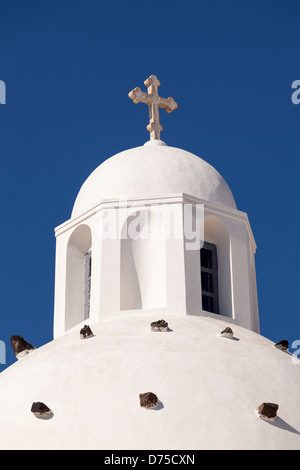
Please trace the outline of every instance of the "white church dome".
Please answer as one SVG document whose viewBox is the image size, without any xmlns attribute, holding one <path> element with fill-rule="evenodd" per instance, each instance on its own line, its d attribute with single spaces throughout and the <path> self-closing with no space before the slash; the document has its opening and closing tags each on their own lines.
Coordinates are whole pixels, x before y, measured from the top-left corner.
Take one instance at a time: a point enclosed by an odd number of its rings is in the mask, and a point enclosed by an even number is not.
<svg viewBox="0 0 300 470">
<path fill-rule="evenodd" d="M 300 449 L 300 416 L 298 412 L 300 383 L 299 366 L 287 351 L 279 350 L 271 341 L 259 335 L 259 324 L 255 268 L 255 244 L 246 214 L 238 211 L 230 189 L 220 174 L 202 159 L 186 151 L 168 146 L 159 140 L 161 127 L 155 113 L 149 125 L 151 140 L 143 146 L 124 151 L 106 160 L 87 179 L 80 190 L 74 205 L 72 218 L 56 228 L 56 252 L 54 340 L 35 350 L 29 345 L 30 352 L 0 374 L 0 449 L 49 449 L 160 450 L 235 449 Z M 124 212 L 116 200 L 160 198 L 160 214 L 168 213 L 171 196 L 183 193 L 210 203 L 205 205 L 203 250 L 198 246 L 191 250 L 186 243 L 184 201 L 173 204 L 178 223 L 178 237 L 156 237 L 159 217 L 150 217 L 142 237 L 124 237 L 123 228 L 135 214 Z M 171 98 L 158 100 L 157 89 L 159 82 L 154 75 L 145 81 L 148 95 L 136 87 L 130 94 L 134 102 L 149 102 L 149 108 L 160 105 L 170 112 L 178 106 Z M 107 239 L 100 223 L 100 210 L 90 211 L 84 218 L 79 216 L 106 200 L 114 201 L 109 208 L 110 214 L 120 216 L 120 229 Z M 160 401 L 154 410 L 141 406 L 140 400 L 147 391 Z M 168 323 L 168 331 L 153 331 L 150 324 L 162 318 Z M 93 336 L 80 339 L 82 326 L 91 326 Z M 220 333 L 229 326 L 233 329 L 232 337 L 224 337 Z M 267 420 L 261 416 L 265 408 L 276 415 Z M 14 352 L 21 337 L 13 335 Z M 146 217 L 150 212 L 146 206 L 139 212 Z M 38 415 L 41 406 L 46 415 Z"/>
<path fill-rule="evenodd" d="M 170 330 L 166 332 L 151 332 L 150 322 L 158 319 L 152 315 L 144 314 L 106 320 L 91 326 L 94 336 L 81 340 L 78 331 L 71 332 L 35 350 L 0 374 L 0 449 L 140 449 L 145 450 L 242 449 L 300 449 L 300 416 L 298 412 L 300 381 L 298 366 L 293 363 L 290 355 L 277 349 L 271 341 L 247 329 L 233 325 L 233 339 L 222 337 L 218 334 L 228 325 L 222 321 L 209 318 L 181 315 L 173 315 L 165 317 Z M 276 421 L 266 421 L 257 415 L 256 410 L 264 402 L 279 404 Z M 140 406 L 139 394 L 147 392 L 156 394 L 161 403 L 158 409 L 147 409 Z M 32 402 L 43 402 L 54 414 L 46 420 L 37 418 L 31 411 Z"/>
<path fill-rule="evenodd" d="M 170 195 L 180 193 L 188 194 L 212 203 L 236 209 L 236 205 L 230 189 L 221 175 L 209 164 L 199 157 L 185 150 L 168 146 L 161 141 L 154 140 L 146 143 L 145 145 L 121 152 L 108 159 L 95 169 L 82 186 L 76 199 L 71 217 L 78 216 L 97 205 L 104 200 L 126 198 L 144 198 Z"/>
</svg>

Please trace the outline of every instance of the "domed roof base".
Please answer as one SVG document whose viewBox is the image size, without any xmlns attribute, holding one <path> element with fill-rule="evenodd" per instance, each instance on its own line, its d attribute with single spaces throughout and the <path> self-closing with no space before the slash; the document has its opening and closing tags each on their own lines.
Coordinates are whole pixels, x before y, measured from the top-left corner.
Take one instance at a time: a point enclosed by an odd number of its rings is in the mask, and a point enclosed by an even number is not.
<svg viewBox="0 0 300 470">
<path fill-rule="evenodd" d="M 150 323 L 162 318 L 145 315 L 107 320 L 91 326 L 94 336 L 80 340 L 80 332 L 71 332 L 37 349 L 1 373 L 0 378 L 0 449 L 164 449 L 173 450 L 220 449 L 300 449 L 300 424 L 299 401 L 300 379 L 299 370 L 288 354 L 275 348 L 271 341 L 246 329 L 233 325 L 233 339 L 218 335 L 228 325 L 222 321 L 201 317 L 175 315 L 164 318 L 169 324 L 169 331 L 151 331 Z M 255 410 L 264 402 L 272 402 L 279 405 L 277 420 L 268 422 L 259 418 Z M 140 406 L 139 395 L 147 391 L 156 394 L 161 403 L 157 409 L 147 409 Z M 54 413 L 47 419 L 39 419 L 30 409 L 34 402 L 43 402 Z"/>
<path fill-rule="evenodd" d="M 236 209 L 236 205 L 231 190 L 224 179 L 215 168 L 199 157 L 187 151 L 177 148 L 167 146 L 163 141 L 148 141 L 144 146 L 133 148 L 119 153 L 107 159 L 92 172 L 82 186 L 77 196 L 72 213 L 72 218 L 79 216 L 106 200 L 112 200 L 136 198 L 151 198 L 159 196 L 169 196 L 173 194 L 184 193 L 224 207 Z"/>
</svg>

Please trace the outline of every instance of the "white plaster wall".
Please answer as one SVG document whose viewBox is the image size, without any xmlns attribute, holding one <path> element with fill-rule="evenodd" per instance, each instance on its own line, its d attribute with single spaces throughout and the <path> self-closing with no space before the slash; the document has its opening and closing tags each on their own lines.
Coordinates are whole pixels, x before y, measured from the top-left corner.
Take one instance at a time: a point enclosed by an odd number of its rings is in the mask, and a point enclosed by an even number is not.
<svg viewBox="0 0 300 470">
<path fill-rule="evenodd" d="M 127 230 L 122 229 L 121 250 L 121 271 L 120 275 L 121 279 L 120 294 L 121 310 L 158 308 L 162 308 L 166 307 L 166 242 L 164 234 L 161 229 L 158 213 L 147 209 L 137 211 L 126 220 Z"/>
<path fill-rule="evenodd" d="M 182 313 L 186 313 L 185 301 L 184 251 L 183 246 L 182 215 L 182 204 L 173 204 L 172 212 L 177 222 L 181 225 L 181 229 L 176 228 L 176 238 L 171 234 L 165 232 L 166 225 L 170 211 L 167 204 L 159 204 L 153 216 L 153 207 L 145 210 L 145 206 L 116 209 L 119 223 L 117 239 L 102 239 L 101 289 L 100 312 L 99 317 L 131 313 L 139 309 L 140 313 L 145 313 L 156 310 Z M 129 221 L 128 227 L 133 223 L 144 219 L 139 217 L 135 219 L 137 213 L 150 215 L 150 224 L 145 222 L 142 228 L 141 236 L 135 239 L 125 238 L 124 229 L 125 224 Z M 166 219 L 162 216 L 166 212 Z M 158 215 L 163 217 L 157 219 Z"/>
</svg>

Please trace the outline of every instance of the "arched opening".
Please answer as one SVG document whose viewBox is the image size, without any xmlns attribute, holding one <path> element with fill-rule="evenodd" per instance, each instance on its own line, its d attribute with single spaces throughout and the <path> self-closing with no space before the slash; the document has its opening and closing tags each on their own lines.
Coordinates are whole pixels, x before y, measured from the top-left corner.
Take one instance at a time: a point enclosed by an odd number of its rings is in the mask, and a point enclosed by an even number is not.
<svg viewBox="0 0 300 470">
<path fill-rule="evenodd" d="M 92 240 L 90 228 L 86 225 L 81 225 L 74 230 L 69 239 L 67 249 L 66 278 L 66 298 L 65 321 L 65 330 L 67 330 L 89 317 L 89 309 L 91 278 L 91 246 Z"/>
<path fill-rule="evenodd" d="M 202 295 L 205 288 L 210 290 L 209 281 L 215 277 L 215 283 L 217 290 L 215 293 L 218 306 L 217 311 L 214 312 L 225 316 L 232 317 L 231 275 L 230 250 L 230 242 L 228 230 L 223 222 L 218 218 L 214 216 L 206 216 L 204 219 L 204 249 L 207 248 L 209 259 L 206 260 L 207 268 L 201 268 L 206 274 L 202 275 Z M 210 299 L 204 299 L 204 302 L 209 305 Z M 203 283 L 207 282 L 204 289 Z M 217 263 L 217 271 L 215 269 Z"/>
<path fill-rule="evenodd" d="M 129 216 L 123 226 L 121 234 L 121 262 L 120 285 L 120 310 L 129 310 L 162 308 L 166 306 L 166 250 L 165 239 L 163 235 L 163 229 L 158 212 L 150 210 L 140 210 Z"/>
</svg>

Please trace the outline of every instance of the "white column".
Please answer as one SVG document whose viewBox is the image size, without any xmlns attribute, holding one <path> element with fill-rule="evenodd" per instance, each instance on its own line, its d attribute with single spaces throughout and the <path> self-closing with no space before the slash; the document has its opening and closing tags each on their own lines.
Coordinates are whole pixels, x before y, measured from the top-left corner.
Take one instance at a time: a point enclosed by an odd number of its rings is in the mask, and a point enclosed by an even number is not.
<svg viewBox="0 0 300 470">
<path fill-rule="evenodd" d="M 184 240 L 183 217 L 183 204 L 181 203 L 165 205 L 164 210 L 166 215 L 165 220 L 166 254 L 166 278 L 167 300 L 167 311 L 172 314 L 174 313 L 185 314 L 186 312 L 186 282 L 185 261 Z"/>
<path fill-rule="evenodd" d="M 232 299 L 233 317 L 237 324 L 249 329 L 252 329 L 253 323 L 253 313 L 251 308 L 252 302 L 252 289 L 250 275 L 249 236 L 245 224 L 236 220 L 231 220 L 230 227 L 230 242 L 231 264 L 231 273 Z"/>
<path fill-rule="evenodd" d="M 62 335 L 65 331 L 65 315 L 66 293 L 66 256 L 68 240 L 68 234 L 66 232 L 56 237 L 56 246 L 55 269 L 55 282 L 54 305 L 54 329 L 53 331 L 54 339 L 57 337 Z"/>
</svg>

